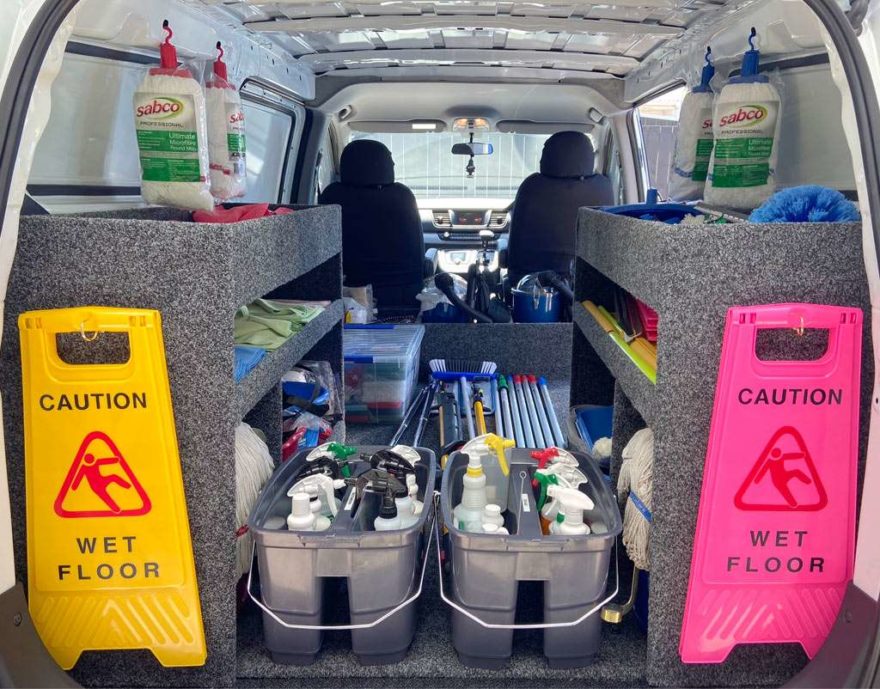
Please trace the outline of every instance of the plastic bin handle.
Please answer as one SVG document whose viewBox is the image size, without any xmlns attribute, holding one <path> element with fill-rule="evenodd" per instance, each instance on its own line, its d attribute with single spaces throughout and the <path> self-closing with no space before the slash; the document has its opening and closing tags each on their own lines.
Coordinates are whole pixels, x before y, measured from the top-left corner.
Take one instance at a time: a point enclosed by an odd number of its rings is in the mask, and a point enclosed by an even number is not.
<svg viewBox="0 0 880 689">
<path fill-rule="evenodd" d="M 614 542 L 615 584 L 613 592 L 580 617 L 575 620 L 567 622 L 524 624 L 504 624 L 490 623 L 483 620 L 458 604 L 446 595 L 440 549 L 440 538 L 438 533 L 436 537 L 436 542 L 440 588 L 440 596 L 447 605 L 487 629 L 506 629 L 519 630 L 564 628 L 576 626 L 597 612 L 616 597 L 619 592 L 619 570 L 617 546 L 617 538 Z M 435 527 L 439 530 L 439 521 L 436 517 L 438 506 L 435 504 Z"/>
<path fill-rule="evenodd" d="M 410 596 L 395 607 L 372 622 L 360 624 L 336 625 L 314 625 L 292 624 L 283 620 L 260 599 L 253 593 L 252 584 L 252 572 L 255 565 L 249 570 L 246 590 L 249 597 L 258 607 L 278 624 L 288 629 L 319 631 L 359 630 L 373 628 L 410 605 L 416 601 L 422 593 L 425 574 L 427 567 L 427 561 L 435 531 L 436 511 L 433 512 L 432 522 L 428 537 L 428 541 L 425 546 L 418 586 L 417 590 Z M 256 547 L 254 542 L 252 554 L 252 563 Z"/>
</svg>

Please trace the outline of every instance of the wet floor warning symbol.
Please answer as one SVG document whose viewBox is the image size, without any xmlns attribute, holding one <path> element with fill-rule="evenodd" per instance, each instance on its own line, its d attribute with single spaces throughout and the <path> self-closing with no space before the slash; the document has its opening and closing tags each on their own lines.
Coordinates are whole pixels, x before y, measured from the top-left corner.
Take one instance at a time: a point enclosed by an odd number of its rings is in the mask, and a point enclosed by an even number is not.
<svg viewBox="0 0 880 689">
<path fill-rule="evenodd" d="M 149 497 L 112 439 L 100 430 L 88 434 L 82 442 L 61 487 L 54 504 L 56 515 L 67 518 L 88 517 L 114 517 L 137 516 L 146 514 L 152 509 Z"/>
<path fill-rule="evenodd" d="M 735 496 L 734 501 L 737 508 L 748 511 L 819 511 L 827 505 L 827 495 L 802 436 L 793 426 L 780 428 L 771 438 Z"/>
</svg>

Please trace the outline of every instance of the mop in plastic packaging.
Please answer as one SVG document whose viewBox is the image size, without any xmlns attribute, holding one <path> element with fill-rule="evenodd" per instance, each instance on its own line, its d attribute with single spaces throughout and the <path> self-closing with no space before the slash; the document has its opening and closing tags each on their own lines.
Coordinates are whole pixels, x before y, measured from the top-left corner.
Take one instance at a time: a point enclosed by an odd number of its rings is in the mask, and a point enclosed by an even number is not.
<svg viewBox="0 0 880 689">
<path fill-rule="evenodd" d="M 775 192 L 775 169 L 778 156 L 778 143 L 781 99 L 778 90 L 765 75 L 759 74 L 760 53 L 754 46 L 756 31 L 753 27 L 748 40 L 750 48 L 744 53 L 740 75 L 730 79 L 716 99 L 713 120 L 715 142 L 704 198 L 707 204 L 740 209 L 752 209 L 758 207 Z"/>
<path fill-rule="evenodd" d="M 208 179 L 209 159 L 205 101 L 201 85 L 186 67 L 178 65 L 176 49 L 170 42 L 173 34 L 167 20 L 162 24 L 167 36 L 160 46 L 160 66 L 151 68 L 134 93 L 133 106 L 141 170 L 141 194 L 148 204 L 172 206 L 193 210 L 211 210 L 214 206 Z"/>
<path fill-rule="evenodd" d="M 210 169 L 210 182 L 211 192 L 215 199 L 222 201 L 242 196 L 246 194 L 245 130 L 243 109 L 240 94 L 234 85 L 229 82 L 226 63 L 222 60 L 224 53 L 220 41 L 216 45 L 219 54 L 213 65 L 212 74 L 207 82 L 205 91 Z"/>
<path fill-rule="evenodd" d="M 711 61 L 711 49 L 707 47 L 705 57 L 705 64 L 702 70 L 700 83 L 686 94 L 682 102 L 677 130 L 677 135 L 669 186 L 669 198 L 678 201 L 702 199 L 714 142 L 713 125 L 712 121 L 714 94 L 709 84 L 715 73 L 715 69 Z"/>
</svg>

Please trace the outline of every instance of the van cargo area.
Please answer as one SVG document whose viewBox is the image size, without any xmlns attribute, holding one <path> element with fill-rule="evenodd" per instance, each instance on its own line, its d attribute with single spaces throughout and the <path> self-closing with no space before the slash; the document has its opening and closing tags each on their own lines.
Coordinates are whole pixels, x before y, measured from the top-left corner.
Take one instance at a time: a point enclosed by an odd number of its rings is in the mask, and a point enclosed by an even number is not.
<svg viewBox="0 0 880 689">
<path fill-rule="evenodd" d="M 878 509 L 876 346 L 878 184 L 876 3 L 811 0 L 412 0 L 23 0 L 0 10 L 0 196 L 4 204 L 0 257 L 3 312 L 0 366 L 5 471 L 0 476 L 0 620 L 0 686 L 170 687 L 476 686 L 679 687 L 868 686 L 876 669 Z"/>
</svg>

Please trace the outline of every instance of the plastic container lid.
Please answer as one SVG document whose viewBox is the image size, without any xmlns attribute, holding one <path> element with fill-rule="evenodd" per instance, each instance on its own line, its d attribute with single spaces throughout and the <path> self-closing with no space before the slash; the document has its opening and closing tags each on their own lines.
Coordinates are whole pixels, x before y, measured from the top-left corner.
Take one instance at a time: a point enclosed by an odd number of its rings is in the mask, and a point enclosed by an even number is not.
<svg viewBox="0 0 880 689">
<path fill-rule="evenodd" d="M 343 339 L 344 361 L 354 363 L 376 363 L 394 362 L 417 356 L 424 333 L 424 326 L 420 325 L 358 325 L 360 326 L 345 326 Z"/>
</svg>

